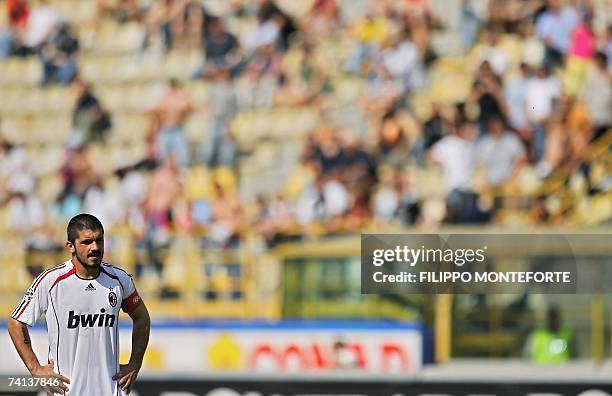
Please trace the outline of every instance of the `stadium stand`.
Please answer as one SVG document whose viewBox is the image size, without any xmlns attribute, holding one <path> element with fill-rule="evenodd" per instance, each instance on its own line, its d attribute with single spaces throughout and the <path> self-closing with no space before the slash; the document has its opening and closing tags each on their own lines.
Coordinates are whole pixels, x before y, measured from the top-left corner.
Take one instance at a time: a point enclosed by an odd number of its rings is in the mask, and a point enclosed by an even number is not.
<svg viewBox="0 0 612 396">
<path fill-rule="evenodd" d="M 533 230 L 542 227 L 582 228 L 609 224 L 612 217 L 612 83 L 612 10 L 602 1 L 531 0 L 524 2 L 349 0 L 270 1 L 146 0 L 133 2 L 65 0 L 37 1 L 0 0 L 0 288 L 2 312 L 10 310 L 34 275 L 65 257 L 61 250 L 66 219 L 83 210 L 98 215 L 106 226 L 108 258 L 133 271 L 155 317 L 251 318 L 364 316 L 409 319 L 431 311 L 431 302 L 362 298 L 346 304 L 333 302 L 359 293 L 353 279 L 319 285 L 332 303 L 322 305 L 299 294 L 298 281 L 314 286 L 321 275 L 289 260 L 284 280 L 274 279 L 282 255 L 276 249 L 285 242 L 317 241 L 369 231 L 437 230 L 449 226 Z M 106 112 L 109 120 L 99 141 L 87 138 Z M 91 90 L 80 119 L 75 116 L 82 84 Z M 517 345 L 515 331 L 498 344 L 500 356 Z M 59 31 L 68 25 L 79 47 L 73 51 Z M 43 61 L 49 52 L 52 72 L 44 73 Z M 567 16 L 567 26 L 554 21 L 557 12 Z M 74 57 L 77 74 L 72 76 L 67 64 Z M 500 131 L 493 131 L 494 118 L 501 120 Z M 188 157 L 180 159 L 184 142 Z"/>
</svg>

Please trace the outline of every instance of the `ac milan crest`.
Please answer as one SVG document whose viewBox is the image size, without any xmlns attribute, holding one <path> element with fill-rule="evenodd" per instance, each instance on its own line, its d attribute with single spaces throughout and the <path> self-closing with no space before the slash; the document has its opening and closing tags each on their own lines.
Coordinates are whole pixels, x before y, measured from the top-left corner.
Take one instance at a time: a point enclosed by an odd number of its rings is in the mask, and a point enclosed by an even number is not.
<svg viewBox="0 0 612 396">
<path fill-rule="evenodd" d="M 108 296 L 108 298 L 109 302 L 112 307 L 116 307 L 117 303 L 117 295 L 112 291 L 111 291 Z"/>
</svg>

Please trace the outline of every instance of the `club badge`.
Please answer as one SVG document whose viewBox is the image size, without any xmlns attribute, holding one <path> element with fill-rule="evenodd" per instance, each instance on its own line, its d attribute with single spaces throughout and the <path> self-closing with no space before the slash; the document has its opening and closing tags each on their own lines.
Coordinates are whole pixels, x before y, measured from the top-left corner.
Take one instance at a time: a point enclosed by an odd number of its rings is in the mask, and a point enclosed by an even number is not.
<svg viewBox="0 0 612 396">
<path fill-rule="evenodd" d="M 115 292 L 111 291 L 108 296 L 108 298 L 109 302 L 112 307 L 116 307 L 117 303 L 117 294 L 116 296 Z"/>
</svg>

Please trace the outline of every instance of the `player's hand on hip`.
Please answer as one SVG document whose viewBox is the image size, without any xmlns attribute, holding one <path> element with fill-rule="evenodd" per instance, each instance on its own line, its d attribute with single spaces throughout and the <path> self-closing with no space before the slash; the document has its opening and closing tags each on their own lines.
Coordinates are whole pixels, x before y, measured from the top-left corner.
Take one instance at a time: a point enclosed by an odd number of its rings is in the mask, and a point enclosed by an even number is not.
<svg viewBox="0 0 612 396">
<path fill-rule="evenodd" d="M 42 387 L 46 392 L 48 396 L 53 396 L 54 394 L 58 394 L 63 395 L 69 390 L 67 386 L 70 382 L 68 378 L 54 372 L 54 363 L 52 359 L 49 364 L 42 366 L 40 365 L 34 369 L 33 369 L 31 373 L 33 377 L 37 378 L 41 378 L 45 380 L 44 382 L 46 385 Z"/>
<path fill-rule="evenodd" d="M 120 365 L 120 370 L 112 379 L 116 380 L 121 389 L 130 394 L 132 384 L 134 383 L 140 370 L 140 366 L 135 364 L 129 364 L 125 365 Z"/>
</svg>

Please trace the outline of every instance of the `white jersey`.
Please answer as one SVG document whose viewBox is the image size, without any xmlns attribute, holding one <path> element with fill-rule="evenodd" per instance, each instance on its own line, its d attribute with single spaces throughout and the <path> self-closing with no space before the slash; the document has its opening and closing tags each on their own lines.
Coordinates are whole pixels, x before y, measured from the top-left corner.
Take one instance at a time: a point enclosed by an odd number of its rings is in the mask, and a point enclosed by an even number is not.
<svg viewBox="0 0 612 396">
<path fill-rule="evenodd" d="M 94 279 L 83 279 L 78 277 L 75 266 L 70 260 L 61 265 L 47 270 L 37 277 L 11 316 L 17 320 L 31 326 L 45 313 L 49 339 L 49 359 L 54 361 L 55 372 L 70 378 L 69 391 L 66 395 L 113 396 L 126 395 L 112 378 L 119 370 L 119 354 L 118 321 L 120 308 L 127 312 L 134 310 L 141 302 L 130 274 L 106 263 L 101 263 L 99 276 Z"/>
</svg>

